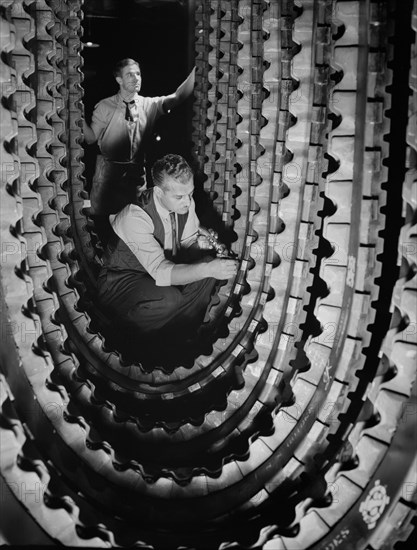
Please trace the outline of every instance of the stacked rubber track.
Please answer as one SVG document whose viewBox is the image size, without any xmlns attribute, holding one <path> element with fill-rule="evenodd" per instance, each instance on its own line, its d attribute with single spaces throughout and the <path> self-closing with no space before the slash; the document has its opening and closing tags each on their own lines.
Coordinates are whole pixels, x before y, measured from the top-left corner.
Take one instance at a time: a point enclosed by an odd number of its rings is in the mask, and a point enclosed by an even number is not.
<svg viewBox="0 0 417 550">
<path fill-rule="evenodd" d="M 174 369 L 131 361 L 120 343 L 110 340 L 111 324 L 95 300 L 100 251 L 95 249 L 83 209 L 82 118 L 82 0 L 2 0 L 0 10 L 1 147 L 0 224 L 1 237 L 0 476 L 4 513 L 0 519 L 0 533 L 5 543 L 111 547 L 137 545 L 145 548 L 358 549 L 389 548 L 411 535 L 416 507 L 416 413 L 417 299 L 416 274 L 417 164 L 417 4 L 389 0 L 222 0 L 198 2 L 195 13 L 196 82 L 192 140 L 197 170 L 211 215 L 240 263 L 237 277 L 221 287 L 206 314 L 207 345 L 198 356 Z M 399 40 L 398 20 L 408 25 L 403 42 Z M 22 526 L 18 533 L 11 526 L 18 520 Z M 397 80 L 409 80 L 401 89 Z"/>
</svg>

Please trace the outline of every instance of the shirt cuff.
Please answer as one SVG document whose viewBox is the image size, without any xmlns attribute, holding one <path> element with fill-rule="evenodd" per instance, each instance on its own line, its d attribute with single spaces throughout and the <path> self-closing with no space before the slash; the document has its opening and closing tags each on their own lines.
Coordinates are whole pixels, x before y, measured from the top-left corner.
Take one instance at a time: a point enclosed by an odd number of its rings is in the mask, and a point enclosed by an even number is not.
<svg viewBox="0 0 417 550">
<path fill-rule="evenodd" d="M 158 269 L 156 274 L 155 281 L 156 286 L 171 286 L 171 274 L 175 264 L 168 261 L 164 261 Z"/>
</svg>

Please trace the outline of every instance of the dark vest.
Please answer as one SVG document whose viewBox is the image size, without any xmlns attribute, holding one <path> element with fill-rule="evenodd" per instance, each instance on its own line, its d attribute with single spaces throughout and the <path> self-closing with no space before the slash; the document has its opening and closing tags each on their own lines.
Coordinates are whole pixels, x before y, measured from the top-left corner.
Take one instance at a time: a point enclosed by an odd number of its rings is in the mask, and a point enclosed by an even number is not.
<svg viewBox="0 0 417 550">
<path fill-rule="evenodd" d="M 108 244 L 103 259 L 105 267 L 112 270 L 121 271 L 127 270 L 131 271 L 146 272 L 146 270 L 132 252 L 124 241 L 115 234 Z M 156 209 L 153 193 L 153 189 L 148 189 L 141 194 L 137 203 L 151 218 L 154 226 L 154 237 L 163 249 L 164 247 L 165 233 L 162 221 Z M 186 222 L 188 218 L 188 212 L 184 214 L 177 215 L 178 223 L 178 238 L 181 239 Z M 172 260 L 172 258 L 166 253 L 166 258 Z"/>
</svg>

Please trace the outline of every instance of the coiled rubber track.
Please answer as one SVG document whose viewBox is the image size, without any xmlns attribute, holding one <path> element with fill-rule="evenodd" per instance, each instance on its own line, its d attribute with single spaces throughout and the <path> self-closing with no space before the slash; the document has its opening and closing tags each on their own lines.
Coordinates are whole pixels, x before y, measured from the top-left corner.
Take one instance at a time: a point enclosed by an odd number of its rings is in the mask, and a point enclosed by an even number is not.
<svg viewBox="0 0 417 550">
<path fill-rule="evenodd" d="M 221 233 L 239 259 L 238 276 L 221 287 L 207 314 L 208 347 L 192 363 L 169 370 L 158 364 L 152 370 L 132 361 L 108 339 L 109 320 L 94 300 L 101 252 L 95 248 L 83 208 L 82 117 L 82 0 L 0 0 L 1 145 L 0 225 L 1 239 L 0 463 L 2 503 L 0 538 L 4 543 L 110 547 L 136 546 L 144 548 L 359 549 L 399 548 L 413 530 L 416 505 L 416 440 L 417 182 L 417 2 L 386 0 L 206 0 L 196 3 L 195 43 L 197 75 L 193 121 L 194 154 L 203 187 Z M 395 22 L 407 22 L 401 42 Z M 400 106 L 392 117 L 394 100 Z"/>
</svg>

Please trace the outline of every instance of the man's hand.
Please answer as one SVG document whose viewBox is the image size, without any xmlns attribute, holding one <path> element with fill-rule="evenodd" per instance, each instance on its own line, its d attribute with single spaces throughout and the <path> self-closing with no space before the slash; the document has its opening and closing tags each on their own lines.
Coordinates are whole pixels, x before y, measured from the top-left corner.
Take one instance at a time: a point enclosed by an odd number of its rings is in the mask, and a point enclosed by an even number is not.
<svg viewBox="0 0 417 550">
<path fill-rule="evenodd" d="M 229 259 L 217 258 L 212 261 L 206 264 L 207 266 L 208 276 L 212 277 L 219 280 L 223 280 L 228 279 L 235 276 L 237 272 L 238 262 L 233 259 Z"/>
<path fill-rule="evenodd" d="M 217 256 L 224 256 L 228 254 L 226 246 L 218 241 L 218 234 L 212 229 L 206 229 L 200 226 L 199 231 L 199 235 L 197 241 L 199 248 L 204 250 L 215 249 Z"/>
<path fill-rule="evenodd" d="M 199 234 L 198 238 L 197 239 L 197 244 L 200 250 L 209 250 L 213 248 L 213 246 L 209 239 L 207 235 L 203 234 Z"/>
</svg>

